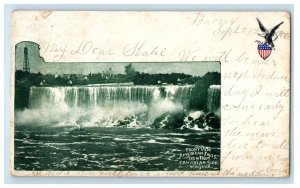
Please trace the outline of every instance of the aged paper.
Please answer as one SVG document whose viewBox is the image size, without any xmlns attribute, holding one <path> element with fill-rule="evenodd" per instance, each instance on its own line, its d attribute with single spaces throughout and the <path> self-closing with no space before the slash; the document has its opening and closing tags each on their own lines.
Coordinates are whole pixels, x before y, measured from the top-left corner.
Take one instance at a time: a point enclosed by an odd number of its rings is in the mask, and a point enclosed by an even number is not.
<svg viewBox="0 0 300 188">
<path fill-rule="evenodd" d="M 17 176 L 160 176 L 187 177 L 199 176 L 208 177 L 215 176 L 228 177 L 289 177 L 290 83 L 290 14 L 286 12 L 117 12 L 77 11 L 14 11 L 11 20 L 11 94 L 11 174 Z"/>
</svg>

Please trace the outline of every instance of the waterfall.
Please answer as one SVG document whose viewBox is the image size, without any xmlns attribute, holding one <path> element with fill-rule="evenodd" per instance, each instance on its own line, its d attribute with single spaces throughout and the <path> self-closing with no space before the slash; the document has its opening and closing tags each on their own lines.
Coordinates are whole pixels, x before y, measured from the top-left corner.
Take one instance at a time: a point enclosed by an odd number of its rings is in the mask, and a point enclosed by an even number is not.
<svg viewBox="0 0 300 188">
<path fill-rule="evenodd" d="M 220 103 L 221 99 L 220 101 L 221 93 L 221 86 L 219 85 L 212 85 L 208 88 L 207 95 L 207 108 L 209 111 L 213 111 L 213 112 L 219 109 L 220 107 Z"/>
<path fill-rule="evenodd" d="M 46 87 L 31 87 L 29 95 L 29 108 L 22 111 L 16 114 L 16 121 L 20 124 L 31 124 L 67 126 L 91 126 L 114 127 L 150 127 L 158 128 L 162 127 L 175 128 L 182 128 L 185 124 L 184 118 L 189 116 L 191 112 L 196 110 L 199 114 L 204 114 L 208 111 L 216 113 L 220 107 L 220 85 L 212 85 L 207 89 L 208 87 L 195 89 L 194 85 L 163 85 L 159 86 L 123 85 L 86 85 L 84 86 Z M 192 102 L 197 102 L 192 95 L 198 92 L 203 93 L 207 90 L 207 96 L 202 99 L 207 101 L 206 112 L 199 111 L 191 106 Z M 206 124 L 213 127 L 219 123 Z"/>
<path fill-rule="evenodd" d="M 164 86 L 83 86 L 61 87 L 30 87 L 29 108 L 37 108 L 45 104 L 59 104 L 63 103 L 71 107 L 92 107 L 110 105 L 116 105 L 120 102 L 139 102 L 147 104 L 157 101 L 165 99 L 169 99 L 175 103 L 181 103 L 184 107 L 188 107 L 190 100 L 190 96 L 192 85 L 179 86 L 175 85 L 168 85 Z"/>
</svg>

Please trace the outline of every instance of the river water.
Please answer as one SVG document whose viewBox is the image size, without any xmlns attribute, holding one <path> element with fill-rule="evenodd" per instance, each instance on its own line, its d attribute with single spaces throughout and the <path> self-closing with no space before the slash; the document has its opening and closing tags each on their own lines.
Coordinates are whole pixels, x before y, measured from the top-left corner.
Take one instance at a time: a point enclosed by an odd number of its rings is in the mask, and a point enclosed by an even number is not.
<svg viewBox="0 0 300 188">
<path fill-rule="evenodd" d="M 177 170 L 215 170 L 219 169 L 220 140 L 220 132 L 203 132 L 188 130 L 184 131 L 180 130 L 141 128 L 115 128 L 93 127 L 82 130 L 78 130 L 65 127 L 38 126 L 22 125 L 17 125 L 15 133 L 15 169 L 20 170 L 56 170 L 60 171 L 69 170 L 103 170 L 108 171 L 115 170 L 162 171 L 166 170 L 170 171 Z M 215 159 L 210 159 L 213 163 L 209 165 L 191 164 L 184 164 L 184 161 L 191 161 L 187 158 L 181 158 L 186 152 L 198 148 L 205 147 L 210 149 L 210 154 L 216 155 Z M 196 161 L 204 161 L 200 159 Z"/>
</svg>

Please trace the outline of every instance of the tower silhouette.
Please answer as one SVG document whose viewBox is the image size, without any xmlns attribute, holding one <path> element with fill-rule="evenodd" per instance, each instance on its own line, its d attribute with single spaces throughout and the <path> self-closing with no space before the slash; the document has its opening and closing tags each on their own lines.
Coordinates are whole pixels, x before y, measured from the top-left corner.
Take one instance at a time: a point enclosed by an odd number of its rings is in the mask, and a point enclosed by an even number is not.
<svg viewBox="0 0 300 188">
<path fill-rule="evenodd" d="M 30 69 L 28 55 L 28 49 L 26 46 L 24 49 L 24 56 L 23 71 L 29 73 L 30 73 Z"/>
</svg>

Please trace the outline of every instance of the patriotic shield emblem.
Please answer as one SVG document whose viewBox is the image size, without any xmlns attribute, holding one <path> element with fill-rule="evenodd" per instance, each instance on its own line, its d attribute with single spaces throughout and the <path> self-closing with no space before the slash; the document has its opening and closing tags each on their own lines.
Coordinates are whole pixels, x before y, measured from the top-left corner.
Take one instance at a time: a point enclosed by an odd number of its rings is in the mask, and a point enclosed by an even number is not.
<svg viewBox="0 0 300 188">
<path fill-rule="evenodd" d="M 272 49 L 269 45 L 265 44 L 258 44 L 258 52 L 261 57 L 265 60 L 266 59 L 270 56 Z"/>
</svg>

